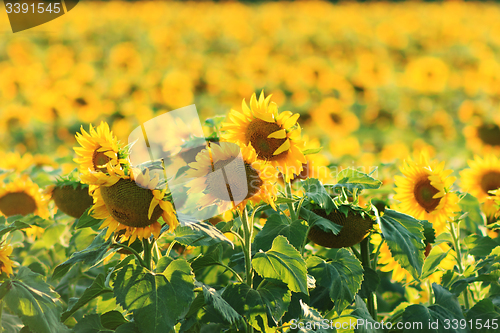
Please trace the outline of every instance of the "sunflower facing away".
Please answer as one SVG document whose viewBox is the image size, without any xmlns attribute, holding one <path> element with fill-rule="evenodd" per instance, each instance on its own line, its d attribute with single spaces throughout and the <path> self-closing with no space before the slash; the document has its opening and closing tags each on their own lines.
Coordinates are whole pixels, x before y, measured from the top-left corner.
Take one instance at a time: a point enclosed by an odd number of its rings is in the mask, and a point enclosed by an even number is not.
<svg viewBox="0 0 500 333">
<path fill-rule="evenodd" d="M 500 119 L 489 120 L 483 119 L 475 116 L 463 130 L 463 132 L 467 140 L 467 145 L 476 153 L 494 153 L 498 154 L 500 151 Z M 500 118 L 500 116 L 496 117 Z"/>
<path fill-rule="evenodd" d="M 27 175 L 21 177 L 16 179 L 12 182 L 0 185 L 0 213 L 6 216 L 35 214 L 43 218 L 49 218 L 49 211 L 47 205 L 47 198 L 40 191 L 38 185 L 33 182 Z"/>
<path fill-rule="evenodd" d="M 80 169 L 83 173 L 88 172 L 101 172 L 106 173 L 108 163 L 111 167 L 115 167 L 121 162 L 119 151 L 118 140 L 111 132 L 107 123 L 103 122 L 95 129 L 91 124 L 88 132 L 85 131 L 82 125 L 81 134 L 77 133 L 76 138 L 81 147 L 73 147 L 79 158 L 74 158 L 74 161 L 80 164 Z"/>
<path fill-rule="evenodd" d="M 0 243 L 0 273 L 4 272 L 8 275 L 12 275 L 13 274 L 12 265 L 13 267 L 13 262 L 9 257 L 13 250 L 11 246 L 7 244 L 4 244 Z"/>
<path fill-rule="evenodd" d="M 455 213 L 459 211 L 458 203 L 459 199 L 456 193 L 448 191 L 455 181 L 455 177 L 449 177 L 453 170 L 444 170 L 444 162 L 439 164 L 433 161 L 429 162 L 425 154 L 421 154 L 419 163 L 412 160 L 406 161 L 400 169 L 404 176 L 395 176 L 396 194 L 393 199 L 399 200 L 398 210 L 421 220 L 427 220 L 432 223 L 437 235 L 441 234 L 446 228 L 446 221 L 452 219 Z"/>
<path fill-rule="evenodd" d="M 482 158 L 476 155 L 474 159 L 468 161 L 469 168 L 460 172 L 462 187 L 464 191 L 466 191 L 477 198 L 480 203 L 484 203 L 483 210 L 488 217 L 492 217 L 496 211 L 493 200 L 490 199 L 494 196 L 490 191 L 500 189 L 500 159 L 493 154 L 489 154 Z"/>
<path fill-rule="evenodd" d="M 250 106 L 249 108 L 244 99 L 242 103 L 242 111 L 231 110 L 227 118 L 227 122 L 223 124 L 222 131 L 225 132 L 222 136 L 225 140 L 239 144 L 250 145 L 255 149 L 257 156 L 259 160 L 269 161 L 274 167 L 278 167 L 285 176 L 287 182 L 296 174 L 302 173 L 302 165 L 306 160 L 302 152 L 304 142 L 300 139 L 301 135 L 301 129 L 297 122 L 300 114 L 294 114 L 290 111 L 286 111 L 279 113 L 276 103 L 270 101 L 271 95 L 264 97 L 263 91 L 258 99 L 254 93 L 250 100 Z"/>
<path fill-rule="evenodd" d="M 276 175 L 272 166 L 268 163 L 257 159 L 256 153 L 252 146 L 241 145 L 241 151 L 242 163 L 233 163 L 240 155 L 240 148 L 235 144 L 224 142 L 212 143 L 209 148 L 201 151 L 196 157 L 196 161 L 188 165 L 192 168 L 187 171 L 188 176 L 195 178 L 188 183 L 188 194 L 203 193 L 202 199 L 198 202 L 200 209 L 214 204 L 218 206 L 221 213 L 237 206 L 242 207 L 250 200 L 257 203 L 262 200 L 274 206 L 274 202 L 276 198 Z M 222 169 L 228 181 L 222 179 L 217 171 Z M 245 169 L 240 168 L 243 164 Z"/>
<path fill-rule="evenodd" d="M 175 214 L 173 206 L 169 201 L 165 201 L 165 192 L 155 188 L 159 181 L 158 177 L 151 179 L 148 169 L 141 171 L 136 169 L 132 169 L 131 176 L 125 176 L 111 185 L 99 185 L 92 193 L 94 204 L 91 210 L 92 216 L 97 219 L 105 219 L 99 229 L 108 228 L 106 235 L 107 240 L 113 232 L 119 232 L 123 234 L 122 241 L 128 240 L 130 244 L 136 239 L 144 239 L 148 238 L 152 235 L 158 239 L 161 230 L 161 226 L 159 221 L 160 217 L 169 225 L 170 230 L 174 230 L 178 224 L 177 218 Z"/>
</svg>

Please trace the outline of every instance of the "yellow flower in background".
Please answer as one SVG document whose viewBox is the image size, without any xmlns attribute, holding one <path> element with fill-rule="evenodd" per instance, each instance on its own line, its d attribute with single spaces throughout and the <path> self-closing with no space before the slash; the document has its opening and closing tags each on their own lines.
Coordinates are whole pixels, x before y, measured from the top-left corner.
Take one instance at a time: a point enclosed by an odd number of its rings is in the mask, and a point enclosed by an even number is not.
<svg viewBox="0 0 500 333">
<path fill-rule="evenodd" d="M 186 175 L 195 178 L 188 183 L 188 194 L 200 193 L 204 194 L 198 203 L 201 208 L 216 204 L 221 212 L 240 207 L 244 207 L 249 200 L 255 203 L 265 201 L 275 208 L 274 203 L 277 194 L 276 183 L 276 172 L 270 164 L 258 159 L 255 151 L 252 146 L 240 146 L 226 142 L 217 143 L 212 143 L 209 148 L 201 151 L 196 157 L 196 162 L 191 163 Z M 227 180 L 220 178 L 220 173 L 213 173 L 224 168 L 224 173 Z M 243 161 L 238 161 L 240 153 Z M 235 200 L 240 202 L 235 204 Z"/>
<path fill-rule="evenodd" d="M 49 218 L 49 211 L 47 205 L 48 198 L 40 192 L 39 186 L 35 183 L 26 175 L 15 179 L 14 181 L 6 183 L 0 183 L 0 213 L 6 216 L 21 215 L 27 215 L 32 213 L 43 218 Z"/>
<path fill-rule="evenodd" d="M 409 159 L 403 163 L 400 169 L 404 176 L 395 176 L 396 194 L 393 199 L 399 200 L 398 208 L 401 212 L 422 220 L 427 220 L 432 223 L 437 235 L 445 231 L 446 222 L 452 219 L 456 212 L 460 211 L 458 204 L 459 199 L 456 193 L 450 192 L 450 188 L 453 184 L 456 178 L 449 175 L 454 171 L 444 169 L 444 162 L 438 164 L 436 161 L 429 161 L 425 154 L 421 154 L 418 162 Z"/>
<path fill-rule="evenodd" d="M 329 135 L 334 140 L 339 137 L 347 135 L 359 128 L 359 121 L 356 115 L 349 111 L 348 106 L 344 104 L 336 98 L 325 98 L 319 105 L 318 107 L 311 111 L 311 116 L 315 123 Z"/>
<path fill-rule="evenodd" d="M 96 172 L 107 172 L 107 167 L 108 163 L 112 167 L 117 167 L 120 161 L 119 154 L 118 140 L 111 132 L 107 123 L 103 122 L 95 129 L 91 124 L 88 133 L 81 126 L 81 133 L 77 133 L 76 138 L 81 147 L 73 147 L 79 157 L 74 159 L 75 162 L 80 164 L 80 170 L 84 173 L 89 171 Z"/>
<path fill-rule="evenodd" d="M 3 243 L 5 244 L 0 243 L 0 273 L 3 272 L 7 274 L 7 276 L 11 275 L 13 274 L 13 270 L 12 268 L 14 263 L 13 262 L 9 257 L 14 249 L 8 244 Z"/>
<path fill-rule="evenodd" d="M 448 81 L 449 73 L 449 69 L 446 63 L 442 59 L 434 57 L 425 56 L 420 58 L 415 59 L 409 62 L 406 69 L 406 84 L 413 89 L 425 93 L 440 93 L 445 89 Z"/>
<path fill-rule="evenodd" d="M 227 122 L 223 124 L 222 132 L 225 132 L 222 136 L 225 140 L 243 145 L 251 145 L 255 150 L 257 155 L 257 159 L 270 162 L 273 166 L 279 168 L 284 175 L 287 182 L 296 174 L 302 173 L 302 165 L 306 160 L 302 152 L 303 147 L 303 143 L 301 139 L 301 129 L 297 122 L 300 114 L 294 114 L 289 111 L 278 113 L 278 109 L 275 103 L 270 101 L 271 95 L 265 98 L 262 91 L 258 100 L 254 93 L 250 100 L 250 109 L 244 99 L 242 103 L 242 111 L 231 110 L 227 117 Z"/>
<path fill-rule="evenodd" d="M 31 225 L 31 227 L 23 230 L 27 233 L 26 234 L 31 241 L 36 241 L 34 240 L 38 239 L 44 235 L 45 229 L 35 225 Z"/>
<path fill-rule="evenodd" d="M 500 120 L 487 120 L 475 116 L 463 130 L 463 132 L 467 140 L 468 147 L 475 153 L 492 153 L 496 154 L 500 153 Z"/>
<path fill-rule="evenodd" d="M 92 193 L 94 204 L 91 209 L 92 216 L 97 219 L 105 219 L 100 227 L 102 229 L 108 227 L 106 235 L 107 240 L 113 232 L 123 232 L 123 240 L 128 240 L 130 244 L 136 239 L 144 239 L 153 236 L 158 239 L 161 230 L 161 226 L 158 220 L 162 217 L 172 231 L 176 228 L 178 223 L 173 206 L 169 201 L 165 201 L 165 191 L 156 189 L 159 181 L 158 177 L 151 178 L 148 168 L 144 171 L 133 169 L 131 176 L 125 176 L 113 184 L 108 186 L 103 184 L 97 187 Z"/>
<path fill-rule="evenodd" d="M 469 168 L 465 169 L 460 172 L 462 189 L 477 198 L 479 202 L 484 204 L 483 209 L 487 216 L 492 217 L 496 213 L 496 209 L 494 206 L 494 201 L 490 198 L 494 196 L 490 191 L 500 189 L 500 159 L 496 156 L 492 154 L 488 154 L 483 158 L 476 155 L 473 160 L 468 161 Z"/>
</svg>

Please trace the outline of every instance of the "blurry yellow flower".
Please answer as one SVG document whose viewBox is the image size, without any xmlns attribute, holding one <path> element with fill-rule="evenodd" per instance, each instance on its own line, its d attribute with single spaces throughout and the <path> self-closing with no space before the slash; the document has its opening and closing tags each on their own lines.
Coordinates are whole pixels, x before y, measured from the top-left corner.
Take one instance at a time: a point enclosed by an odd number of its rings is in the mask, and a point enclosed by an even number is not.
<svg viewBox="0 0 500 333">
<path fill-rule="evenodd" d="M 426 56 L 410 61 L 406 69 L 406 82 L 409 87 L 420 92 L 429 93 L 441 93 L 446 87 L 449 74 L 449 69 L 446 63 L 442 59 L 433 57 Z"/>
<path fill-rule="evenodd" d="M 320 103 L 318 107 L 311 111 L 311 115 L 316 124 L 326 132 L 333 140 L 339 137 L 347 135 L 359 128 L 359 121 L 356 115 L 349 111 L 348 108 L 337 99 L 333 98 L 326 98 Z"/>
<path fill-rule="evenodd" d="M 0 184 L 0 213 L 6 216 L 21 215 L 27 215 L 32 213 L 43 218 L 49 218 L 49 211 L 47 205 L 47 198 L 40 191 L 39 187 L 26 174 L 23 177 L 17 178 L 12 182 Z"/>
</svg>

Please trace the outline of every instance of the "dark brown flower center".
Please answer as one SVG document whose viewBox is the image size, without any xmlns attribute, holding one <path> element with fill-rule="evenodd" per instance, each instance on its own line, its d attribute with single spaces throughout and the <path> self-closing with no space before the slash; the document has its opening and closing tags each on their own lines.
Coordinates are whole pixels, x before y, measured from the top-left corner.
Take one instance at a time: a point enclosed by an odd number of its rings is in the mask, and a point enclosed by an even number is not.
<svg viewBox="0 0 500 333">
<path fill-rule="evenodd" d="M 416 184 L 414 191 L 414 195 L 417 202 L 421 207 L 425 209 L 427 213 L 434 211 L 437 206 L 438 206 L 440 202 L 440 198 L 433 198 L 435 194 L 436 194 L 440 191 L 434 187 L 430 184 L 430 180 L 424 179 Z"/>
<path fill-rule="evenodd" d="M 158 220 L 163 211 L 159 205 L 156 206 L 150 219 L 148 217 L 148 213 L 151 202 L 154 197 L 152 191 L 138 186 L 134 181 L 127 179 L 121 179 L 115 184 L 108 187 L 100 187 L 101 191 L 102 197 L 111 216 L 118 222 L 126 226 L 139 228 L 149 226 Z"/>
<path fill-rule="evenodd" d="M 0 198 L 0 210 L 4 215 L 9 216 L 17 215 L 19 214 L 24 216 L 29 214 L 34 213 L 37 208 L 35 199 L 28 194 L 24 192 L 12 192 L 14 193 L 9 193 Z"/>
<path fill-rule="evenodd" d="M 286 151 L 274 156 L 274 152 L 284 143 L 285 143 L 286 139 L 282 139 L 268 138 L 269 135 L 277 131 L 282 129 L 279 125 L 275 123 L 271 123 L 264 121 L 260 119 L 254 119 L 249 125 L 246 132 L 246 140 L 251 143 L 257 154 L 260 159 L 271 160 L 275 160 L 279 158 L 282 154 L 286 154 Z"/>
<path fill-rule="evenodd" d="M 482 178 L 481 179 L 481 187 L 483 191 L 487 194 L 492 196 L 493 194 L 489 193 L 489 191 L 499 189 L 500 187 L 500 172 L 495 171 L 491 171 L 489 172 L 484 174 Z"/>
<path fill-rule="evenodd" d="M 242 201 L 250 198 L 258 192 L 263 183 L 259 175 L 258 171 L 248 164 L 240 161 L 235 161 L 236 158 L 231 158 L 226 160 L 222 160 L 214 163 L 214 171 L 221 170 L 222 174 L 218 172 L 214 172 L 209 174 L 206 181 L 208 193 L 221 200 L 228 201 Z"/>
<path fill-rule="evenodd" d="M 105 152 L 98 152 L 96 148 L 93 154 L 93 159 L 92 157 L 93 165 L 96 171 L 106 172 L 107 171 L 106 166 L 106 164 L 112 159 L 105 155 Z"/>
<path fill-rule="evenodd" d="M 329 115 L 331 120 L 336 124 L 341 124 L 342 122 L 342 117 L 339 115 L 335 113 L 332 113 Z"/>
<path fill-rule="evenodd" d="M 500 146 L 500 128 L 498 125 L 494 124 L 484 124 L 480 126 L 477 128 L 479 138 L 481 139 L 483 143 L 493 146 Z"/>
</svg>

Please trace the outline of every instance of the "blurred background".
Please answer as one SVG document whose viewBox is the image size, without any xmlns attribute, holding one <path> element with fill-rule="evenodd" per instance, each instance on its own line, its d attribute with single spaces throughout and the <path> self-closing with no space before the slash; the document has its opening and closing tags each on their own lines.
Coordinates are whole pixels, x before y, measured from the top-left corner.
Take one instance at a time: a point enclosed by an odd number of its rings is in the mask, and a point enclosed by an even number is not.
<svg viewBox="0 0 500 333">
<path fill-rule="evenodd" d="M 273 96 L 281 111 L 290 110 L 301 114 L 299 121 L 309 144 L 323 147 L 320 164 L 356 166 L 390 165 L 425 148 L 451 166 L 461 168 L 474 153 L 500 152 L 500 7 L 494 3 L 452 1 L 431 3 L 425 2 L 252 2 L 84 1 L 62 17 L 41 26 L 13 34 L 5 11 L 0 14 L 0 146 L 0 160 L 6 161 L 9 153 L 30 153 L 39 157 L 39 163 L 71 162 L 76 133 L 80 127 L 107 121 L 116 135 L 124 142 L 134 127 L 160 113 L 195 103 L 202 119 L 227 113 L 231 108 L 240 109 L 242 100 L 262 91 Z"/>
</svg>

